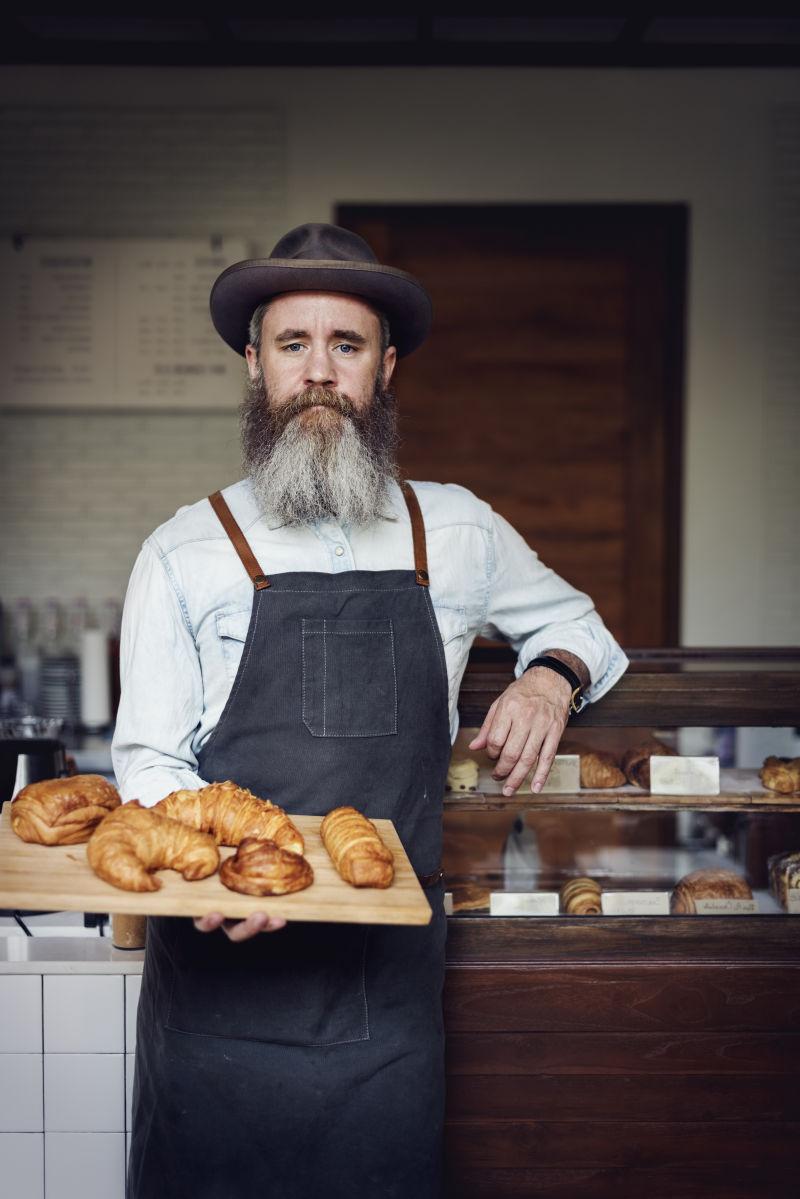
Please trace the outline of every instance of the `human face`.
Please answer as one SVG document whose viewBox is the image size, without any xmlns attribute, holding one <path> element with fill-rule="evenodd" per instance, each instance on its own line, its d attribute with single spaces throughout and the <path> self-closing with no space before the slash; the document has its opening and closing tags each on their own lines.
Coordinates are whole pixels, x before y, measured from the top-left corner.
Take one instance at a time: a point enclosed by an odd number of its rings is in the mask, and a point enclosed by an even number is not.
<svg viewBox="0 0 800 1199">
<path fill-rule="evenodd" d="M 260 356 L 249 344 L 245 350 L 250 379 L 256 381 L 261 366 L 270 402 L 276 406 L 283 405 L 310 387 L 328 387 L 348 399 L 357 412 L 367 411 L 372 401 L 376 379 L 381 379 L 384 388 L 388 387 L 396 362 L 396 349 L 391 345 L 382 357 L 380 351 L 380 326 L 377 316 L 370 306 L 355 296 L 326 292 L 299 292 L 282 294 L 273 300 L 264 316 Z M 311 422 L 334 422 L 342 417 L 332 409 L 317 405 L 304 411 L 298 419 Z"/>
</svg>

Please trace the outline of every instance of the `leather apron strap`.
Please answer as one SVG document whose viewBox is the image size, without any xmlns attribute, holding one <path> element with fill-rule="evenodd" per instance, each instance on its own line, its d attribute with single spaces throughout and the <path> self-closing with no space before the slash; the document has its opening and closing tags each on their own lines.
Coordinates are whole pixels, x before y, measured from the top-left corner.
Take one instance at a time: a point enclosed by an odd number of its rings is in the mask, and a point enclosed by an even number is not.
<svg viewBox="0 0 800 1199">
<path fill-rule="evenodd" d="M 261 590 L 270 586 L 269 580 L 262 570 L 249 544 L 220 491 L 208 496 L 211 505 L 233 545 L 244 567 L 256 590 Z M 427 554 L 424 522 L 418 500 L 412 486 L 404 480 L 400 485 L 409 513 L 411 523 L 416 581 L 419 586 L 429 587 L 429 576 L 427 566 Z"/>
</svg>

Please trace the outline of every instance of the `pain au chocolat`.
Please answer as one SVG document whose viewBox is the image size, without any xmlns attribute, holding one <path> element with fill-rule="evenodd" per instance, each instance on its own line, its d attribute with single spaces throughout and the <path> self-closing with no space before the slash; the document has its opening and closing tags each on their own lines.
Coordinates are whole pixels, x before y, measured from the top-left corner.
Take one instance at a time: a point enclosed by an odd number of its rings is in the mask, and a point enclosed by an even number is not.
<svg viewBox="0 0 800 1199">
<path fill-rule="evenodd" d="M 121 798 L 117 789 L 102 776 L 94 774 L 79 774 L 70 777 L 50 779 L 32 783 L 21 789 L 10 807 L 11 828 L 23 841 L 51 846 L 75 844 L 88 841 L 97 825 L 114 809 L 120 806 Z"/>
<path fill-rule="evenodd" d="M 752 892 L 745 878 L 730 870 L 719 868 L 697 870 L 686 875 L 677 883 L 671 895 L 670 910 L 672 914 L 696 914 L 696 901 L 700 899 L 753 899 Z"/>
</svg>

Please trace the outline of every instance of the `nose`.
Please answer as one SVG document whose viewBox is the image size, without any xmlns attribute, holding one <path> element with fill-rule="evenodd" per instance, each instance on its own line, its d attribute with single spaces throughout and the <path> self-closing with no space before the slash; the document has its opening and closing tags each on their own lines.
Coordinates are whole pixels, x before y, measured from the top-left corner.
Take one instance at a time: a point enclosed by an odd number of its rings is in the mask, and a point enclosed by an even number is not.
<svg viewBox="0 0 800 1199">
<path fill-rule="evenodd" d="M 306 368 L 305 381 L 306 385 L 329 386 L 335 386 L 336 382 L 335 369 L 325 345 L 310 346 L 306 361 Z"/>
</svg>

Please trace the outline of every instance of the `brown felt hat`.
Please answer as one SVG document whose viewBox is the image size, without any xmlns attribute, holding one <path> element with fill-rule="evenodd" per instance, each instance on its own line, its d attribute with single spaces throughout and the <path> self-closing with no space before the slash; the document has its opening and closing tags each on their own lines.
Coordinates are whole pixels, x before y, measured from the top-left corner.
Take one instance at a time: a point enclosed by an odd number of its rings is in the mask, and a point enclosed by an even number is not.
<svg viewBox="0 0 800 1199">
<path fill-rule="evenodd" d="M 399 357 L 409 354 L 425 340 L 431 327 L 432 307 L 429 295 L 417 279 L 402 270 L 380 264 L 367 242 L 352 231 L 331 224 L 309 223 L 293 229 L 279 240 L 268 258 L 242 261 L 227 268 L 215 281 L 210 294 L 210 308 L 213 324 L 225 342 L 243 356 L 249 340 L 249 323 L 255 309 L 271 296 L 294 291 L 327 291 L 353 294 L 366 300 L 384 313 L 389 321 L 392 341 Z"/>
</svg>

